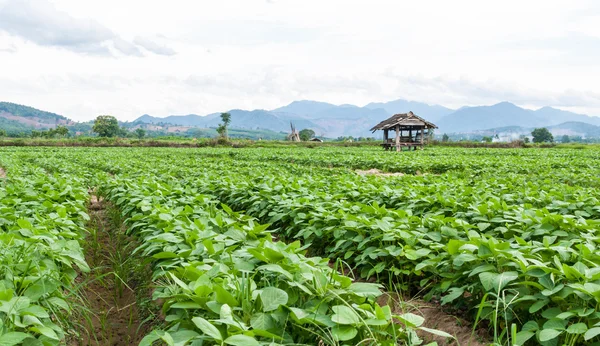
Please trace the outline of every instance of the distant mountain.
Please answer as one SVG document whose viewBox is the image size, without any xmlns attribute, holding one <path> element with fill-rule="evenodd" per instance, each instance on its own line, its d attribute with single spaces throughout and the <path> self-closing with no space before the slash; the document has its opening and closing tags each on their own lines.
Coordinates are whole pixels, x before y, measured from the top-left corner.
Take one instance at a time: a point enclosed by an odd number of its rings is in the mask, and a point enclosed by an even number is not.
<svg viewBox="0 0 600 346">
<path fill-rule="evenodd" d="M 455 133 L 460 137 L 464 134 L 484 135 L 495 134 L 499 132 L 515 135 L 527 134 L 533 127 L 547 127 L 556 135 L 569 135 L 587 137 L 600 137 L 596 127 L 600 126 L 600 117 L 592 117 L 548 107 L 532 110 L 525 109 L 508 102 L 504 102 L 489 106 L 462 107 L 454 111 L 446 107 L 399 99 L 394 101 L 379 103 L 370 103 L 363 107 L 348 104 L 336 105 L 330 103 L 306 100 L 293 102 L 285 106 L 270 110 L 248 110 L 234 109 L 229 111 L 232 117 L 230 128 L 241 136 L 250 136 L 273 138 L 289 132 L 291 122 L 299 130 L 306 128 L 313 129 L 317 135 L 332 138 L 341 136 L 374 137 L 381 138 L 381 132 L 373 134 L 369 130 L 372 126 L 394 114 L 412 111 L 416 114 L 438 125 L 440 129 L 436 133 Z M 42 130 L 64 124 L 74 133 L 90 133 L 93 122 L 74 122 L 59 114 L 43 111 L 30 107 L 7 102 L 0 102 L 0 127 L 13 134 L 27 133 L 34 129 Z M 145 114 L 130 123 L 120 123 L 130 130 L 140 126 L 155 133 L 176 134 L 212 134 L 214 130 L 221 122 L 220 113 L 213 113 L 203 116 L 195 114 L 181 115 L 173 115 L 161 118 Z"/>
<path fill-rule="evenodd" d="M 454 112 L 454 110 L 438 105 L 431 105 L 414 101 L 408 101 L 400 99 L 382 103 L 369 103 L 364 107 L 374 109 L 381 108 L 387 111 L 391 115 L 399 113 L 405 113 L 410 111 L 434 123 L 435 123 L 443 117 Z"/>
<path fill-rule="evenodd" d="M 162 118 L 158 117 L 154 117 L 147 114 L 143 115 L 132 122 L 137 123 L 143 123 L 156 124 L 161 123 L 177 125 L 188 126 L 201 126 L 207 121 L 206 117 L 193 114 L 185 115 L 174 115 Z"/>
<path fill-rule="evenodd" d="M 278 132 L 290 130 L 290 120 L 284 117 L 280 117 L 275 113 L 263 110 L 246 111 L 244 110 L 235 109 L 228 112 L 231 114 L 231 128 L 246 129 L 266 129 Z M 181 116 L 175 115 L 161 118 L 144 115 L 134 120 L 134 123 L 142 123 L 159 124 L 159 123 L 206 128 L 216 128 L 221 122 L 220 113 L 214 113 L 206 116 L 192 115 L 194 114 Z M 293 122 L 297 128 L 312 128 L 316 130 L 322 130 L 317 124 L 305 119 L 294 119 Z"/>
<path fill-rule="evenodd" d="M 271 110 L 276 113 L 288 113 L 311 118 L 313 114 L 321 112 L 338 106 L 328 103 L 315 101 L 306 100 L 294 101 L 288 105 Z"/>
<path fill-rule="evenodd" d="M 600 118 L 593 117 L 561 110 L 550 107 L 545 107 L 534 111 L 522 108 L 508 102 L 504 102 L 489 106 L 481 106 L 462 108 L 440 119 L 437 124 L 440 129 L 439 132 L 452 133 L 466 133 L 483 130 L 513 126 L 517 126 L 525 128 L 536 127 L 547 127 L 573 121 L 578 122 L 583 122 L 596 125 L 600 125 Z"/>
<path fill-rule="evenodd" d="M 593 125 L 585 122 L 570 121 L 546 127 L 554 136 L 557 141 L 562 135 L 568 135 L 569 137 L 598 138 L 600 137 L 600 126 Z M 504 140 L 517 139 L 524 135 L 524 136 L 530 136 L 535 127 L 507 126 L 505 127 L 474 131 L 470 133 L 471 135 L 484 136 L 489 136 L 491 137 L 497 135 Z"/>
<path fill-rule="evenodd" d="M 595 125 L 600 125 L 600 117 L 592 117 L 587 115 L 579 114 L 549 107 L 544 107 L 534 111 L 534 112 L 538 118 L 541 118 L 542 120 L 550 125 L 560 124 L 568 122 L 574 122 L 587 123 Z"/>
<path fill-rule="evenodd" d="M 378 104 L 373 103 L 363 107 L 348 104 L 338 105 L 316 101 L 304 100 L 293 102 L 288 105 L 271 110 L 256 110 L 252 111 L 238 110 L 229 111 L 232 117 L 231 127 L 242 129 L 267 129 L 275 131 L 289 131 L 291 122 L 299 129 L 308 128 L 313 129 L 316 134 L 334 138 L 340 136 L 370 137 L 382 134 L 372 134 L 369 130 L 372 126 L 392 115 L 398 113 L 412 111 L 421 116 L 428 119 L 436 119 L 453 111 L 441 106 L 432 106 L 422 103 L 410 101 L 399 100 Z M 221 120 L 218 112 L 203 117 L 195 115 L 181 116 L 170 116 L 163 118 L 158 118 L 145 115 L 135 120 L 135 122 L 156 123 L 170 123 L 176 125 L 207 127 L 217 127 Z"/>
<path fill-rule="evenodd" d="M 472 132 L 472 131 L 516 125 L 526 127 L 538 126 L 543 124 L 542 120 L 537 117 L 530 111 L 519 107 L 509 102 L 504 102 L 491 106 L 485 106 L 464 108 L 457 111 L 444 117 L 437 122 L 440 132 L 454 133 L 457 132 Z"/>
<path fill-rule="evenodd" d="M 73 122 L 61 115 L 36 109 L 32 107 L 22 105 L 8 102 L 0 102 L 0 122 L 4 129 L 9 129 L 12 131 L 29 131 L 33 129 L 39 129 L 52 128 L 58 125 L 71 125 Z"/>
<path fill-rule="evenodd" d="M 552 132 L 555 137 L 563 135 L 573 136 L 577 136 L 585 138 L 596 138 L 600 137 L 600 126 L 592 125 L 588 123 L 575 121 L 569 121 L 557 125 L 549 126 L 548 129 Z"/>
</svg>

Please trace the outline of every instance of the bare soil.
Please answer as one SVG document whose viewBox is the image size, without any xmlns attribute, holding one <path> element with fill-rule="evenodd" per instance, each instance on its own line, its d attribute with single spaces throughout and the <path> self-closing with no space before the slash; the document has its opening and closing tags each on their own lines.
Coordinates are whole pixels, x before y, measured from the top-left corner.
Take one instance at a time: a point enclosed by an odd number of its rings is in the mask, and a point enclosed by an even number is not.
<svg viewBox="0 0 600 346">
<path fill-rule="evenodd" d="M 86 260 L 92 271 L 82 278 L 84 285 L 81 293 L 89 310 L 81 316 L 79 323 L 81 327 L 79 340 L 70 340 L 67 345 L 78 346 L 98 345 L 102 346 L 135 345 L 149 332 L 150 325 L 145 324 L 142 311 L 138 306 L 135 288 L 135 282 L 122 282 L 128 278 L 121 279 L 116 276 L 117 268 L 122 263 L 114 263 L 119 259 L 127 259 L 129 254 L 124 252 L 123 244 L 131 244 L 135 241 L 124 236 L 124 230 L 115 226 L 108 214 L 108 203 L 92 195 L 88 211 L 91 219 L 91 226 L 96 228 L 97 233 L 96 237 L 91 236 L 87 239 L 86 254 Z"/>
<path fill-rule="evenodd" d="M 477 330 L 473 335 L 472 324 L 460 317 L 445 312 L 439 304 L 432 303 L 417 299 L 404 300 L 395 293 L 385 293 L 379 298 L 378 303 L 382 305 L 389 304 L 395 314 L 412 313 L 421 316 L 425 319 L 423 327 L 440 330 L 453 335 L 455 339 L 446 338 L 422 331 L 418 331 L 419 336 L 424 339 L 427 343 L 434 342 L 441 346 L 485 346 L 491 344 L 485 341 L 489 339 L 484 330 Z"/>
<path fill-rule="evenodd" d="M 423 327 L 440 330 L 453 335 L 456 339 L 448 339 L 422 331 L 418 331 L 419 336 L 424 339 L 427 343 L 434 342 L 441 346 L 485 346 L 491 343 L 485 342 L 489 337 L 484 329 L 476 329 L 474 336 L 472 330 L 473 326 L 471 322 L 454 314 L 446 312 L 440 304 L 425 301 L 421 299 L 403 297 L 393 292 L 384 292 L 378 299 L 377 303 L 380 305 L 390 305 L 394 314 L 412 313 L 421 316 L 425 319 Z M 336 266 L 336 262 L 330 261 L 328 265 L 339 272 L 343 275 L 350 277 L 355 281 L 368 282 L 376 282 L 376 277 L 371 277 L 368 281 L 359 277 L 349 268 L 345 266 Z"/>
<path fill-rule="evenodd" d="M 1 166 L 0 169 L 0 178 L 4 178 L 6 177 L 6 173 L 4 169 Z"/>
<path fill-rule="evenodd" d="M 385 177 L 396 176 L 404 176 L 405 174 L 400 172 L 396 172 L 392 173 L 388 172 L 383 172 L 378 169 L 374 168 L 373 169 L 365 170 L 356 170 L 356 173 L 360 175 L 372 175 Z"/>
</svg>

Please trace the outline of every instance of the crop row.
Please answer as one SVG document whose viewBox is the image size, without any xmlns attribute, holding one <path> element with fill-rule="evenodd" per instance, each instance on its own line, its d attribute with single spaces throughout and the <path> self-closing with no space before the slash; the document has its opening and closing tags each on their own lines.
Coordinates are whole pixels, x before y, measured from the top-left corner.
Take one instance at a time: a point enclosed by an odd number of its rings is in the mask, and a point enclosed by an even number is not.
<svg viewBox="0 0 600 346">
<path fill-rule="evenodd" d="M 499 314 L 508 322 L 517 322 L 523 327 L 518 337 L 519 344 L 535 335 L 538 342 L 564 340 L 570 343 L 593 339 L 598 331 L 595 292 L 597 266 L 600 261 L 596 253 L 597 204 L 592 191 L 572 189 L 566 184 L 547 199 L 548 191 L 541 191 L 539 204 L 547 203 L 546 208 L 536 209 L 522 202 L 539 191 L 534 185 L 524 198 L 519 197 L 509 205 L 482 186 L 464 187 L 465 193 L 456 192 L 454 198 L 466 197 L 466 201 L 454 204 L 443 197 L 429 202 L 424 197 L 432 194 L 430 189 L 420 193 L 418 184 L 389 190 L 392 196 L 402 193 L 413 194 L 412 199 L 399 198 L 394 203 L 400 210 L 355 201 L 361 199 L 376 200 L 377 196 L 365 190 L 355 193 L 332 187 L 330 180 L 345 186 L 354 180 L 348 175 L 337 177 L 313 170 L 311 175 L 285 173 L 290 169 L 254 163 L 255 169 L 247 167 L 241 161 L 238 165 L 214 159 L 202 161 L 203 169 L 193 162 L 170 167 L 169 173 L 187 179 L 190 187 L 198 187 L 201 191 L 217 195 L 223 202 L 273 224 L 289 239 L 299 238 L 309 245 L 311 252 L 335 258 L 342 258 L 356 268 L 363 277 L 379 276 L 383 280 L 404 284 L 405 288 L 427 289 L 430 295 L 443 295 L 443 302 L 478 309 L 481 316 L 497 323 Z M 438 194 L 453 190 L 438 179 Z M 400 204 L 404 201 L 416 201 L 421 204 Z M 574 196 L 581 200 L 568 200 Z M 565 198 L 556 202 L 555 197 Z"/>
<path fill-rule="evenodd" d="M 48 175 L 44 170 L 25 164 L 15 157 L 3 156 L 1 164 L 8 174 L 0 186 L 0 345 L 60 345 L 72 325 L 71 317 L 77 301 L 75 280 L 79 272 L 88 270 L 79 242 L 85 234 L 87 192 L 80 180 L 74 177 L 59 175 Z"/>
<path fill-rule="evenodd" d="M 553 342 L 559 339 L 572 344 L 596 338 L 600 316 L 596 311 L 598 300 L 599 267 L 597 221 L 582 217 L 586 209 L 564 208 L 562 215 L 543 209 L 534 210 L 516 205 L 510 208 L 501 204 L 482 204 L 465 213 L 454 217 L 430 214 L 419 217 L 405 211 L 337 199 L 315 186 L 304 189 L 288 179 L 287 185 L 263 170 L 256 173 L 260 179 L 238 174 L 225 175 L 209 168 L 201 180 L 189 184 L 217 195 L 224 202 L 279 227 L 281 233 L 290 239 L 302 239 L 314 252 L 333 258 L 342 258 L 358 269 L 363 277 L 380 276 L 402 283 L 410 281 L 420 289 L 427 288 L 431 294 L 443 294 L 443 302 L 479 308 L 479 314 L 497 323 L 499 314 L 508 323 L 518 321 L 522 328 L 517 341 L 521 344 L 535 335 L 538 342 Z M 591 212 L 597 213 L 597 207 L 590 204 Z M 469 223 L 460 217 L 468 215 Z"/>
<path fill-rule="evenodd" d="M 108 180 L 101 191 L 123 212 L 130 233 L 140 238 L 142 245 L 136 250 L 151 259 L 154 270 L 153 280 L 162 284 L 154 293 L 154 298 L 163 301 L 162 310 L 169 327 L 155 331 L 142 341 L 143 346 L 160 339 L 170 344 L 224 344 L 235 345 L 322 344 L 332 345 L 343 344 L 354 345 L 359 344 L 395 345 L 400 339 L 412 345 L 419 340 L 415 332 L 422 322 L 422 318 L 411 314 L 393 315 L 389 306 L 379 306 L 374 300 L 381 295 L 378 284 L 356 283 L 329 267 L 328 260 L 318 257 L 305 257 L 299 243 L 274 242 L 267 226 L 256 223 L 255 219 L 233 212 L 224 206 L 220 209 L 213 198 L 181 185 L 174 180 L 158 180 L 154 177 L 132 179 L 124 178 Z M 393 317 L 403 322 L 403 326 L 392 322 Z M 431 331 L 446 336 L 443 332 Z"/>
<path fill-rule="evenodd" d="M 232 212 L 218 210 L 213 204 L 216 199 L 265 223 L 272 223 L 273 230 L 286 241 L 301 240 L 310 253 L 346 262 L 362 278 L 372 278 L 404 289 L 428 292 L 428 297 L 439 296 L 444 304 L 468 308 L 475 319 L 488 319 L 497 339 L 517 343 L 569 344 L 588 343 L 598 340 L 600 316 L 597 311 L 600 294 L 598 243 L 598 162 L 594 152 L 550 150 L 437 149 L 402 155 L 377 153 L 372 149 L 292 149 L 260 150 L 205 149 L 201 150 L 146 149 L 132 150 L 103 149 L 64 151 L 56 150 L 48 157 L 27 153 L 31 162 L 60 173 L 67 167 L 100 169 L 116 176 L 110 188 L 121 186 L 123 196 L 112 200 L 128 213 L 135 209 L 145 223 L 147 213 L 160 223 L 160 207 L 168 206 L 167 214 L 187 207 L 207 211 L 208 215 L 194 214 L 193 219 L 238 215 Z M 393 178 L 361 177 L 341 167 L 441 173 Z M 140 200 L 132 196 L 140 190 L 161 202 L 151 204 L 152 210 L 141 210 Z M 205 201 L 211 206 L 191 201 L 199 193 L 210 195 Z M 157 272 L 157 280 L 169 281 L 170 275 L 162 267 Z M 157 258 L 157 263 L 177 262 L 179 258 Z M 175 212 L 171 221 L 178 225 L 184 217 Z M 516 338 L 509 328 L 513 323 L 521 328 Z M 163 185 L 176 186 L 179 192 L 165 191 Z M 168 271 L 182 279 L 174 264 Z M 151 240 L 147 246 L 163 246 Z M 240 215 L 242 225 L 250 220 Z M 88 179 L 99 179 L 88 173 Z M 223 261 L 222 257 L 209 259 Z"/>
</svg>

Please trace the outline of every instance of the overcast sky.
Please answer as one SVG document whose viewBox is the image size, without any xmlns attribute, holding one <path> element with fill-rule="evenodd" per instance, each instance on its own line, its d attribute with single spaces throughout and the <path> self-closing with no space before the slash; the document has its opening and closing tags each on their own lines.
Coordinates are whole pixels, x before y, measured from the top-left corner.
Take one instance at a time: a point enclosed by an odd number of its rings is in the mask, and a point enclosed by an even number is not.
<svg viewBox="0 0 600 346">
<path fill-rule="evenodd" d="M 189 0 L 152 1 L 146 0 L 0 0 L 0 100 L 24 104 L 65 115 L 76 120 L 89 120 L 100 114 L 112 114 L 123 120 L 132 120 L 145 113 L 157 116 L 176 114 L 204 114 L 232 109 L 272 109 L 300 99 L 363 105 L 369 102 L 405 99 L 456 107 L 509 101 L 531 109 L 548 105 L 600 117 L 600 0 L 413 1 L 393 0 Z"/>
</svg>

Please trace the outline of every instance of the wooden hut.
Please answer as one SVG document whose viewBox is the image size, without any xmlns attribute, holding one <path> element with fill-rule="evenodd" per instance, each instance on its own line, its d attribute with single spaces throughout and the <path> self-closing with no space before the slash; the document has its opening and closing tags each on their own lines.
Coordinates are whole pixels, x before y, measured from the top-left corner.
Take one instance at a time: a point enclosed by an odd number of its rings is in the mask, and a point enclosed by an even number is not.
<svg viewBox="0 0 600 346">
<path fill-rule="evenodd" d="M 395 147 L 398 152 L 403 147 L 418 149 L 417 147 L 422 148 L 425 144 L 425 137 L 434 129 L 439 128 L 434 124 L 427 121 L 411 112 L 396 114 L 373 127 L 371 131 L 383 130 L 383 140 L 382 147 L 386 150 L 390 150 Z M 390 130 L 395 132 L 395 138 L 390 138 L 389 133 Z"/>
</svg>

